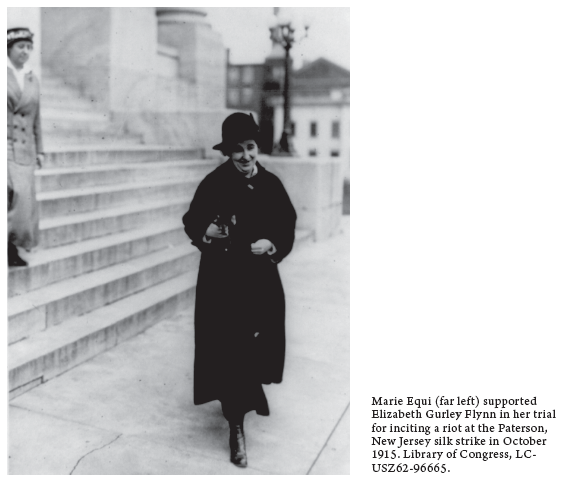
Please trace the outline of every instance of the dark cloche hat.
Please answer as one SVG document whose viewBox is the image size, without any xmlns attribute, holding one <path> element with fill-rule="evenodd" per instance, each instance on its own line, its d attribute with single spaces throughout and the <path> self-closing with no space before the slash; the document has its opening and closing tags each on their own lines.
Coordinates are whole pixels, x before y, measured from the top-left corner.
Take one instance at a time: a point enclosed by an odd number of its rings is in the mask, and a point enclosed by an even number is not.
<svg viewBox="0 0 563 482">
<path fill-rule="evenodd" d="M 33 42 L 33 38 L 34 34 L 27 28 L 23 27 L 13 28 L 7 30 L 7 46 L 9 47 L 14 43 L 18 41 L 24 40 L 28 41 Z"/>
<path fill-rule="evenodd" d="M 251 114 L 246 114 L 239 112 L 232 114 L 226 118 L 222 125 L 222 142 L 212 147 L 214 148 L 212 149 L 224 151 L 241 142 L 252 139 L 259 144 L 260 140 L 259 128 Z"/>
</svg>

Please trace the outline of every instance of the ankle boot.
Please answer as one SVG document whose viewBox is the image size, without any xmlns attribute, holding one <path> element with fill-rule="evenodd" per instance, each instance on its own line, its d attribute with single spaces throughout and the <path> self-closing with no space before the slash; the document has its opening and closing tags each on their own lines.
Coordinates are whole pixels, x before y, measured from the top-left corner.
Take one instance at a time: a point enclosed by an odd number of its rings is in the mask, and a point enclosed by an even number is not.
<svg viewBox="0 0 563 482">
<path fill-rule="evenodd" d="M 27 266 L 27 262 L 19 256 L 17 247 L 12 243 L 8 241 L 8 267 L 20 267 Z"/>
<path fill-rule="evenodd" d="M 246 453 L 244 432 L 242 424 L 236 424 L 232 423 L 230 426 L 230 433 L 229 442 L 231 453 L 231 462 L 235 465 L 242 468 L 247 467 L 247 457 Z"/>
</svg>

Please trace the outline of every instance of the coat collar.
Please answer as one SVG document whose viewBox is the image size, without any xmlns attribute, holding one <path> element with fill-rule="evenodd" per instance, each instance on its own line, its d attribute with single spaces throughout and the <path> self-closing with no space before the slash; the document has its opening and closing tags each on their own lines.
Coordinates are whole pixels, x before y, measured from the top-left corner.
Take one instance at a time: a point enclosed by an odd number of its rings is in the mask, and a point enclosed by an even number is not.
<svg viewBox="0 0 563 482">
<path fill-rule="evenodd" d="M 28 63 L 24 65 L 22 69 L 23 70 L 23 74 L 26 75 L 33 72 L 29 63 Z M 7 57 L 7 66 L 8 68 L 13 70 L 14 74 L 14 76 L 17 70 L 14 66 L 9 57 Z"/>
<path fill-rule="evenodd" d="M 225 164 L 229 165 L 228 171 L 242 180 L 249 182 L 254 179 L 266 170 L 257 160 L 255 165 L 256 167 L 256 173 L 252 177 L 248 178 L 236 168 L 232 159 L 230 158 Z"/>
<path fill-rule="evenodd" d="M 33 74 L 30 67 L 24 67 L 24 74 L 23 91 L 21 88 L 18 81 L 17 81 L 15 69 L 11 66 L 11 62 L 8 57 L 8 61 L 7 72 L 9 89 L 11 84 L 12 93 L 15 94 L 16 100 L 16 104 L 14 110 L 15 113 L 24 105 L 28 102 L 30 97 L 33 96 L 33 91 L 29 85 L 33 80 Z"/>
</svg>

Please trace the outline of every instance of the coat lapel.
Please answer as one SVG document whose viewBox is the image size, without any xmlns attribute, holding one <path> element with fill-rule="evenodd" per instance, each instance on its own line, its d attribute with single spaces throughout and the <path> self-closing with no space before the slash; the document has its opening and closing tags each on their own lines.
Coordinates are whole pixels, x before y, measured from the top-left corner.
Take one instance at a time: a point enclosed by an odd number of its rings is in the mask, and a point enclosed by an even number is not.
<svg viewBox="0 0 563 482">
<path fill-rule="evenodd" d="M 24 88 L 16 107 L 15 111 L 17 111 L 23 106 L 25 106 L 33 95 L 33 76 L 31 71 L 24 76 Z"/>
<path fill-rule="evenodd" d="M 22 91 L 20 88 L 14 73 L 12 69 L 8 67 L 7 70 L 8 88 L 8 92 L 9 96 L 13 98 L 14 104 L 14 112 L 19 106 L 22 95 Z"/>
</svg>

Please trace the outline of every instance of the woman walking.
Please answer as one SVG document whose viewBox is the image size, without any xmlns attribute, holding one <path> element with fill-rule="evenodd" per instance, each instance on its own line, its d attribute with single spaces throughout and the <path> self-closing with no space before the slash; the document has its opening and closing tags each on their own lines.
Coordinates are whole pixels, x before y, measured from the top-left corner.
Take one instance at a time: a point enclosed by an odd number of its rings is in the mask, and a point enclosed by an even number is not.
<svg viewBox="0 0 563 482">
<path fill-rule="evenodd" d="M 196 405 L 219 399 L 230 429 L 231 462 L 240 467 L 247 467 L 243 421 L 246 413 L 255 410 L 258 415 L 269 415 L 269 407 L 262 385 L 282 382 L 285 350 L 285 300 L 277 264 L 291 252 L 294 240 L 296 213 L 280 180 L 257 162 L 259 130 L 251 115 L 236 112 L 225 120 L 222 127 L 222 142 L 214 147 L 230 158 L 202 181 L 183 220 L 186 233 L 202 253 L 196 291 L 195 329 L 194 400 Z"/>
<path fill-rule="evenodd" d="M 34 174 L 36 167 L 41 167 L 43 160 L 43 152 L 39 109 L 40 95 L 38 79 L 26 65 L 33 48 L 33 35 L 28 28 L 16 28 L 7 30 L 7 144 L 9 205 L 8 210 L 8 266 L 24 266 L 28 264 L 19 256 L 17 246 L 29 251 L 38 244 L 39 234 L 38 224 L 39 216 L 35 193 L 35 178 Z"/>
</svg>

